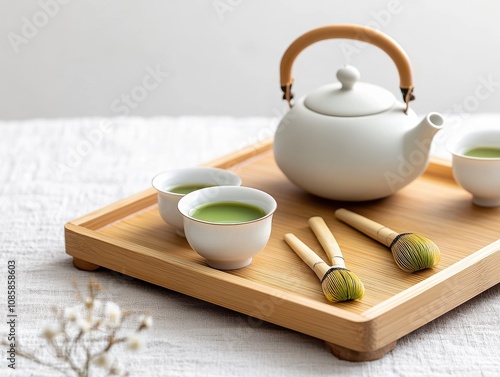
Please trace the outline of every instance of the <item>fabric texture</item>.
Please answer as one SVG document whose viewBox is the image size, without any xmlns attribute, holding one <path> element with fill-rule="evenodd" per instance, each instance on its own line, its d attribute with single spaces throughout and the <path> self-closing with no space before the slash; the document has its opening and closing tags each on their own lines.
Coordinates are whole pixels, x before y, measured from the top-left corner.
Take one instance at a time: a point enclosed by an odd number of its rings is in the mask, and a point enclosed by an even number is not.
<svg viewBox="0 0 500 377">
<path fill-rule="evenodd" d="M 380 360 L 357 363 L 338 360 L 328 351 L 323 341 L 268 323 L 253 326 L 245 315 L 104 269 L 89 273 L 75 269 L 69 256 L 65 253 L 63 227 L 65 223 L 106 205 L 150 187 L 152 177 L 163 170 L 197 165 L 272 136 L 278 119 L 264 118 L 187 117 L 160 118 L 68 119 L 0 122 L 0 220 L 1 238 L 0 335 L 5 340 L 7 331 L 7 261 L 16 260 L 17 337 L 26 348 L 34 349 L 42 344 L 40 333 L 45 323 L 52 321 L 51 307 L 68 307 L 77 303 L 72 281 L 84 288 L 91 274 L 104 288 L 101 300 L 110 300 L 133 313 L 146 313 L 153 317 L 153 328 L 146 333 L 147 346 L 141 353 L 117 352 L 116 356 L 132 376 L 369 376 L 498 376 L 500 368 L 500 286 L 492 288 L 399 340 L 395 349 Z M 55 376 L 53 371 L 18 357 L 15 371 L 8 368 L 6 358 L 1 357 L 0 376 Z M 476 119 L 499 122 L 500 116 L 471 116 L 466 121 L 471 124 Z M 447 154 L 438 148 L 436 153 Z"/>
</svg>

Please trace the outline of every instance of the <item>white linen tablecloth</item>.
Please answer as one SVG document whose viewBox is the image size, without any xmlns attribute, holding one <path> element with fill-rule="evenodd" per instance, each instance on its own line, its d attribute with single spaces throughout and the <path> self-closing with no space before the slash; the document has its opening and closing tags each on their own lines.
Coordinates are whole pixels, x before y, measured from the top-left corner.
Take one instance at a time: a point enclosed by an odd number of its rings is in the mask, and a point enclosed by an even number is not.
<svg viewBox="0 0 500 377">
<path fill-rule="evenodd" d="M 268 323 L 253 328 L 245 315 L 104 269 L 91 273 L 77 270 L 72 265 L 72 259 L 65 253 L 63 227 L 65 223 L 113 202 L 150 187 L 151 178 L 159 172 L 173 168 L 194 166 L 269 137 L 275 129 L 277 120 L 268 118 L 183 117 L 176 118 L 159 118 L 73 119 L 15 121 L 0 122 L 0 225 L 1 229 L 0 292 L 0 334 L 4 340 L 7 332 L 7 260 L 16 260 L 17 337 L 27 348 L 34 349 L 42 342 L 39 335 L 43 326 L 53 318 L 52 306 L 67 307 L 77 303 L 71 281 L 84 287 L 91 275 L 104 286 L 103 300 L 110 300 L 135 313 L 147 313 L 154 318 L 153 328 L 147 332 L 147 347 L 140 353 L 120 353 L 116 355 L 132 376 L 395 376 L 500 376 L 500 289 L 498 285 L 399 340 L 395 349 L 380 360 L 358 363 L 337 360 L 326 348 L 323 341 Z M 6 356 L 0 357 L 0 376 L 54 376 L 54 372 L 17 356 L 15 372 L 7 367 Z M 500 126 L 500 115 L 470 115 L 464 123 L 495 122 Z M 3 356 L 8 351 L 1 345 Z"/>
</svg>

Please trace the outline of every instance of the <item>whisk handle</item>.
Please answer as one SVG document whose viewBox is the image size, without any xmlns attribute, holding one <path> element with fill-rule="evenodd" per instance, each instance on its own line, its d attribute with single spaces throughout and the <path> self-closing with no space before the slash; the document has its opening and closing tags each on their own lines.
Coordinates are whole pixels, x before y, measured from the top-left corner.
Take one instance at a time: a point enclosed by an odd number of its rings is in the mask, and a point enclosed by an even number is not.
<svg viewBox="0 0 500 377">
<path fill-rule="evenodd" d="M 330 263 L 335 267 L 340 267 L 345 268 L 345 262 L 339 245 L 322 217 L 317 216 L 309 218 L 308 222 L 315 235 L 319 241 L 328 256 Z"/>
<path fill-rule="evenodd" d="M 325 274 L 331 267 L 325 262 L 312 250 L 297 237 L 293 233 L 288 233 L 284 235 L 284 240 L 305 263 L 314 271 L 320 280 L 322 280 Z"/>
<path fill-rule="evenodd" d="M 389 247 L 394 239 L 398 236 L 398 233 L 392 230 L 381 224 L 355 213 L 345 209 L 339 209 L 335 211 L 335 216 L 340 220 L 360 231 L 368 236 Z"/>
</svg>

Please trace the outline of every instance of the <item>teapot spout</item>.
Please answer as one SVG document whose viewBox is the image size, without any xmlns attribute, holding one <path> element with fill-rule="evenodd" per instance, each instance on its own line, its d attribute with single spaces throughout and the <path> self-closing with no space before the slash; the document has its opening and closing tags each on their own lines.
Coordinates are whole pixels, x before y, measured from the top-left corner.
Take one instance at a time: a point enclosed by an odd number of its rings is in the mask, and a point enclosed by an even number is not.
<svg viewBox="0 0 500 377">
<path fill-rule="evenodd" d="M 414 135 L 416 140 L 423 144 L 427 145 L 429 149 L 433 138 L 437 132 L 443 128 L 444 123 L 444 119 L 442 115 L 435 112 L 431 112 L 426 115 L 415 128 L 416 135 Z"/>
<path fill-rule="evenodd" d="M 433 112 L 427 114 L 422 120 L 405 135 L 404 142 L 404 155 L 398 157 L 400 162 L 396 171 L 385 173 L 385 177 L 390 189 L 394 192 L 403 187 L 417 178 L 424 172 L 428 165 L 431 147 L 433 138 L 437 132 L 443 128 L 444 120 L 440 114 Z"/>
</svg>

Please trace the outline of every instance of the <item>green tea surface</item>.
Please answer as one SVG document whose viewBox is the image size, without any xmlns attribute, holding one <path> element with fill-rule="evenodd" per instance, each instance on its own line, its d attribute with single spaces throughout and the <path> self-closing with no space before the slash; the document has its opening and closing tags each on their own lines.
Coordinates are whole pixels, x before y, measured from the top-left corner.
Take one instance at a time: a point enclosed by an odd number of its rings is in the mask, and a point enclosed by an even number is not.
<svg viewBox="0 0 500 377">
<path fill-rule="evenodd" d="M 266 215 L 265 211 L 257 206 L 239 202 L 217 202 L 213 203 L 209 203 L 198 207 L 190 214 L 193 218 L 204 221 L 218 223 L 236 223 L 252 221 L 260 218 Z"/>
<path fill-rule="evenodd" d="M 211 186 L 207 185 L 199 184 L 193 184 L 189 185 L 181 185 L 168 189 L 169 192 L 177 194 L 187 194 L 194 191 Z"/>
<path fill-rule="evenodd" d="M 483 158 L 500 158 L 500 148 L 492 147 L 476 147 L 478 148 L 473 148 L 469 150 L 464 153 L 465 156 Z"/>
</svg>

